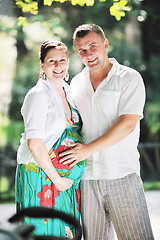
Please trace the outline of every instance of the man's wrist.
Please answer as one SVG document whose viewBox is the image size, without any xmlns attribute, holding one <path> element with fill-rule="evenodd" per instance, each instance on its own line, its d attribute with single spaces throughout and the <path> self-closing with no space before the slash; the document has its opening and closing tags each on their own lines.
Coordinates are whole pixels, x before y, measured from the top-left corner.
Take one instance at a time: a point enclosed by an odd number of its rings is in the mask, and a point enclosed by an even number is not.
<svg viewBox="0 0 160 240">
<path fill-rule="evenodd" d="M 92 147 L 92 142 L 91 142 L 87 144 L 86 145 L 87 149 L 86 149 L 89 156 L 90 156 L 95 152 L 93 146 Z"/>
</svg>

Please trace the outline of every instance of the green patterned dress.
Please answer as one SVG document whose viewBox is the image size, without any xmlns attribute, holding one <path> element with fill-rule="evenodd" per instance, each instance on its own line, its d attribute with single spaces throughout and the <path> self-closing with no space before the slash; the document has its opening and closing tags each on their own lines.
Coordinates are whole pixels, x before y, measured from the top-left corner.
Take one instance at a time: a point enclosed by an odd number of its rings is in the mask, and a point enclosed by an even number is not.
<svg viewBox="0 0 160 240">
<path fill-rule="evenodd" d="M 72 121 L 66 117 L 66 127 L 62 135 L 49 151 L 49 153 L 52 163 L 56 169 L 60 176 L 67 177 L 73 180 L 74 182 L 71 188 L 65 191 L 58 191 L 54 184 L 48 177 L 42 169 L 34 163 L 24 164 L 18 164 L 17 168 L 16 177 L 16 197 L 17 211 L 23 208 L 31 206 L 42 206 L 56 209 L 57 210 L 62 211 L 75 217 L 79 220 L 80 194 L 80 190 L 79 186 L 80 180 L 84 170 L 85 165 L 84 161 L 78 163 L 74 167 L 70 168 L 68 164 L 64 165 L 59 162 L 59 153 L 67 149 L 66 142 L 82 142 L 80 132 L 82 125 L 81 119 L 77 111 L 70 105 L 72 113 Z M 72 239 L 75 235 L 75 231 L 74 227 L 64 222 L 59 219 L 37 219 L 26 217 L 23 219 L 23 223 L 35 225 L 34 235 L 50 235 L 58 237 L 62 237 L 68 239 Z"/>
</svg>

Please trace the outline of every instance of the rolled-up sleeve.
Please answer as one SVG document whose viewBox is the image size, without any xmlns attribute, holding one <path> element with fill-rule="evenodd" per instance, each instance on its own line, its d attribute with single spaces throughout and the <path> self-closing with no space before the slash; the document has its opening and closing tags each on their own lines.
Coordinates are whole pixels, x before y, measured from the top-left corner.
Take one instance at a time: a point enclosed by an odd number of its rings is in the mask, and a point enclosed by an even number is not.
<svg viewBox="0 0 160 240">
<path fill-rule="evenodd" d="M 24 120 L 25 132 L 25 137 L 26 139 L 37 138 L 44 138 L 45 136 L 46 117 L 47 115 L 49 104 L 49 98 L 45 92 L 41 91 L 31 91 L 26 95 L 21 111 Z"/>
<path fill-rule="evenodd" d="M 120 116 L 124 114 L 132 114 L 139 115 L 142 120 L 143 116 L 143 110 L 145 102 L 145 89 L 142 77 L 141 76 L 138 72 L 135 71 L 134 76 L 130 76 L 129 81 L 125 85 L 122 90 L 119 105 L 119 116 Z"/>
</svg>

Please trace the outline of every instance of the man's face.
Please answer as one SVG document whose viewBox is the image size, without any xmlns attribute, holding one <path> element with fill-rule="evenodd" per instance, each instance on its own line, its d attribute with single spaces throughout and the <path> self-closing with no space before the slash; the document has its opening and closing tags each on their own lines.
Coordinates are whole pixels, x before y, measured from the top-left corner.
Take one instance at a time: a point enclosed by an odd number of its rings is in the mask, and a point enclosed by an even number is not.
<svg viewBox="0 0 160 240">
<path fill-rule="evenodd" d="M 74 44 L 75 44 L 75 47 L 81 58 L 83 63 L 87 66 L 92 70 L 100 69 L 101 67 L 105 65 L 107 57 L 107 49 L 109 44 L 107 39 L 102 39 L 97 33 L 91 32 L 84 37 L 82 38 L 77 38 Z"/>
</svg>

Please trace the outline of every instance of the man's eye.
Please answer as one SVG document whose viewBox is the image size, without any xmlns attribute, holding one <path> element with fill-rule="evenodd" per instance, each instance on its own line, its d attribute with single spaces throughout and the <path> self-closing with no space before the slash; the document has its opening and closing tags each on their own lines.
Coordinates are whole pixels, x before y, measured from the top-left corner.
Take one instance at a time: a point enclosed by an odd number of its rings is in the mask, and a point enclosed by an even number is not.
<svg viewBox="0 0 160 240">
<path fill-rule="evenodd" d="M 52 63 L 55 61 L 53 60 L 48 61 L 51 63 Z"/>
<path fill-rule="evenodd" d="M 91 48 L 95 48 L 96 46 L 97 45 L 92 45 Z"/>
<path fill-rule="evenodd" d="M 81 55 L 82 54 L 86 52 L 86 50 L 80 50 Z"/>
<path fill-rule="evenodd" d="M 60 62 L 65 62 L 66 60 L 65 59 L 61 59 Z"/>
</svg>

